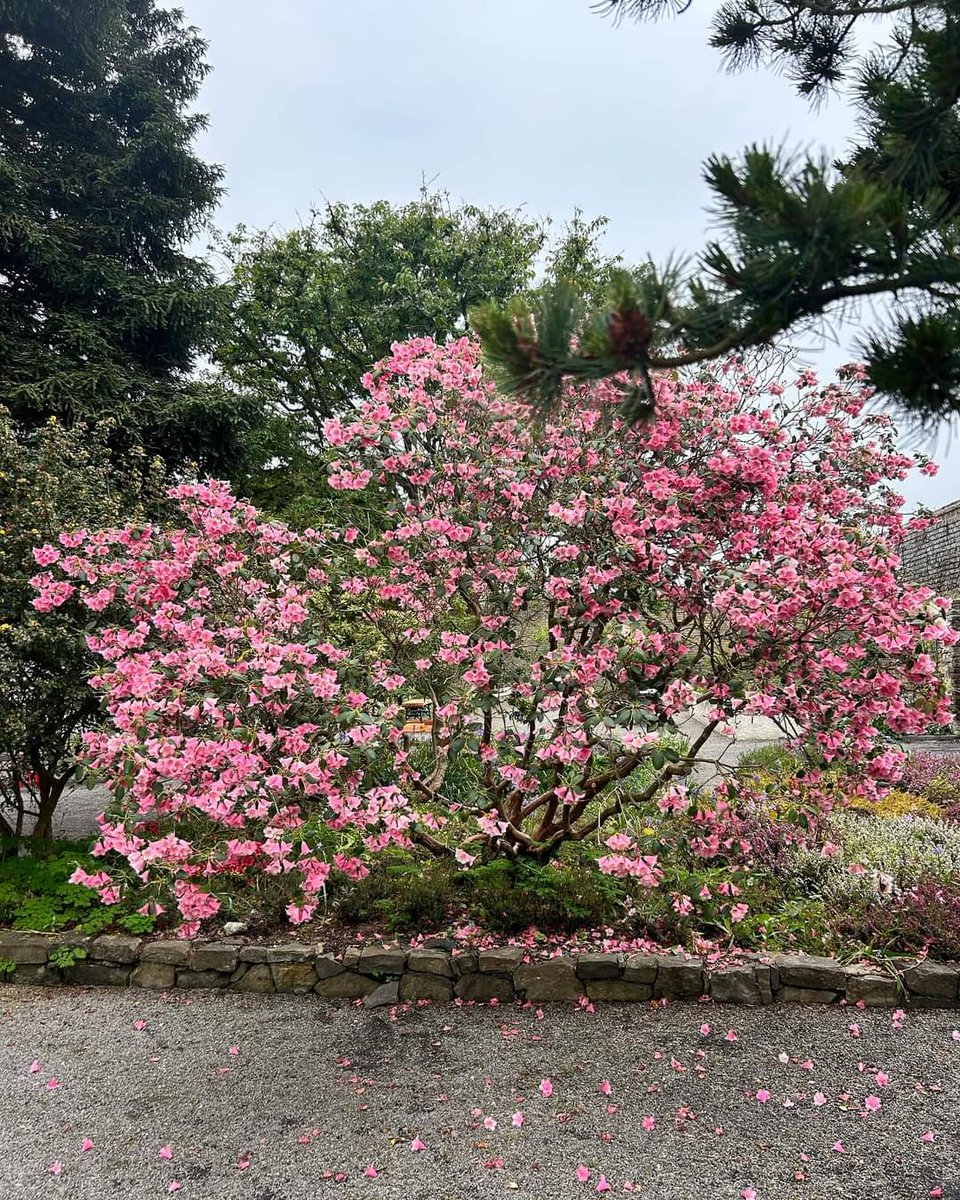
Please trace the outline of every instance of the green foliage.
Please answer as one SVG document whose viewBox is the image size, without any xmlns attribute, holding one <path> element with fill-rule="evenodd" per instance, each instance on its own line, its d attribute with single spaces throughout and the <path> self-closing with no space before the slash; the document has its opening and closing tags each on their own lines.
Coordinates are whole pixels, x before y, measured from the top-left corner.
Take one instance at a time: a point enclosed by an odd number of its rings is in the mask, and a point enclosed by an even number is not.
<svg viewBox="0 0 960 1200">
<path fill-rule="evenodd" d="M 60 945 L 50 952 L 48 957 L 50 962 L 60 968 L 68 968 L 87 958 L 87 950 L 81 946 Z"/>
<path fill-rule="evenodd" d="M 750 776 L 755 773 L 783 778 L 794 774 L 803 767 L 803 761 L 798 754 L 776 743 L 755 748 L 741 755 L 737 763 L 737 774 Z"/>
<path fill-rule="evenodd" d="M 631 416 L 644 416 L 652 406 L 651 370 L 672 370 L 769 343 L 784 333 L 828 329 L 830 320 L 866 297 L 892 296 L 888 326 L 869 331 L 861 348 L 874 383 L 920 421 L 960 412 L 960 12 L 953 0 L 916 4 L 909 0 L 870 5 L 837 0 L 726 0 L 715 13 L 711 41 L 734 70 L 763 63 L 788 75 L 802 96 L 818 101 L 843 84 L 853 97 L 858 121 L 850 153 L 840 162 L 753 144 L 736 159 L 716 153 L 703 166 L 718 232 L 688 268 L 674 261 L 636 277 L 614 275 L 606 299 L 582 312 L 572 293 L 558 289 L 538 307 L 516 302 L 509 311 L 488 304 L 473 320 L 502 385 L 545 405 L 556 400 L 562 379 L 594 380 L 629 371 L 623 406 Z M 616 17 L 654 18 L 690 7 L 678 0 L 599 0 L 598 8 Z M 871 44 L 870 21 L 884 15 L 883 42 Z M 580 331 L 577 344 L 557 336 L 563 330 Z"/>
<path fill-rule="evenodd" d="M 621 917 L 625 890 L 618 880 L 602 875 L 593 864 L 555 864 L 544 866 L 526 860 L 512 861 L 501 859 L 462 870 L 447 860 L 419 861 L 400 854 L 385 857 L 366 878 L 351 886 L 338 901 L 337 911 L 347 923 L 384 922 L 389 932 L 398 933 L 442 928 L 454 920 L 472 922 L 487 931 L 508 934 L 534 927 L 546 933 L 568 931 L 607 923 Z"/>
<path fill-rule="evenodd" d="M 114 448 L 142 447 L 173 465 L 193 460 L 218 473 L 235 462 L 247 417 L 241 399 L 196 378 L 197 355 L 205 350 L 222 297 L 209 266 L 181 249 L 209 216 L 219 196 L 220 169 L 200 162 L 191 145 L 206 120 L 192 108 L 206 70 L 203 40 L 183 23 L 182 13 L 144 0 L 9 0 L 0 7 L 0 252 L 0 400 L 23 428 L 36 427 L 53 415 L 66 424 L 107 422 Z"/>
<path fill-rule="evenodd" d="M 84 886 L 69 883 L 69 878 L 79 863 L 90 871 L 99 869 L 97 861 L 90 856 L 87 843 L 56 843 L 34 842 L 29 855 L 17 855 L 15 845 L 2 845 L 0 849 L 13 852 L 0 859 L 0 926 L 42 932 L 76 928 L 94 935 L 116 925 L 125 928 L 124 918 L 137 916 L 122 905 L 104 907 L 95 892 Z M 145 928 L 129 932 L 149 931 Z"/>
<path fill-rule="evenodd" d="M 0 405 L 0 754 L 0 834 L 29 832 L 28 816 L 36 818 L 35 836 L 52 837 L 52 818 L 62 790 L 77 770 L 73 752 L 80 733 L 98 718 L 98 701 L 86 682 L 95 665 L 85 642 L 92 613 L 77 600 L 42 616 L 34 608 L 30 579 L 40 571 L 32 550 L 46 542 L 56 545 L 61 530 L 123 523 L 156 511 L 161 469 L 137 452 L 118 460 L 111 454 L 105 429 L 67 428 L 53 419 L 29 432 L 16 429 Z"/>
<path fill-rule="evenodd" d="M 0 977 L 12 974 L 16 969 L 17 964 L 13 961 L 5 958 L 0 958 Z"/>
</svg>

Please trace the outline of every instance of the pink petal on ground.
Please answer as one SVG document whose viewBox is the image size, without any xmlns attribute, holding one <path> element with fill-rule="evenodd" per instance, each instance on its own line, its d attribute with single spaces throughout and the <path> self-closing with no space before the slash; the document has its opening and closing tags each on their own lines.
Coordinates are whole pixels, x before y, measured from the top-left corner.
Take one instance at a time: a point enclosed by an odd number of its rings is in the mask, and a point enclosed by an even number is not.
<svg viewBox="0 0 960 1200">
<path fill-rule="evenodd" d="M 84 1137 L 81 1146 L 81 1152 L 87 1152 L 95 1148 L 93 1141 L 86 1137 Z"/>
<path fill-rule="evenodd" d="M 814 1106 L 819 1107 L 825 1105 L 827 1101 L 826 1097 L 821 1091 L 814 1094 L 812 1102 Z"/>
<path fill-rule="evenodd" d="M 516 1111 L 511 1118 L 513 1127 L 518 1128 L 522 1127 L 524 1123 L 524 1117 L 521 1111 Z"/>
<path fill-rule="evenodd" d="M 62 1164 L 60 1160 L 55 1160 L 48 1168 L 48 1173 L 58 1177 L 62 1172 Z"/>
<path fill-rule="evenodd" d="M 576 1169 L 576 1177 L 579 1182 L 583 1183 L 589 1181 L 590 1171 L 585 1165 L 581 1164 Z"/>
<path fill-rule="evenodd" d="M 377 1178 L 379 1174 L 374 1164 L 370 1163 L 363 1173 L 366 1178 Z"/>
<path fill-rule="evenodd" d="M 236 1165 L 238 1170 L 243 1171 L 247 1170 L 250 1165 L 250 1160 L 244 1157 L 244 1158 L 239 1159 Z"/>
<path fill-rule="evenodd" d="M 871 1095 L 867 1097 L 864 1102 L 866 1110 L 869 1112 L 877 1112 L 881 1107 L 881 1101 L 879 1097 Z"/>
<path fill-rule="evenodd" d="M 943 1195 L 943 1188 L 936 1186 L 928 1191 L 928 1196 L 935 1200 L 939 1200 Z"/>
<path fill-rule="evenodd" d="M 834 1152 L 839 1153 L 845 1153 L 845 1149 L 843 1145 L 840 1141 L 836 1141 L 831 1148 Z"/>
<path fill-rule="evenodd" d="M 787 1064 L 789 1061 L 789 1055 L 785 1052 L 781 1051 L 778 1055 L 778 1061 L 782 1064 Z"/>
<path fill-rule="evenodd" d="M 643 1117 L 641 1124 L 643 1129 L 648 1132 L 653 1130 L 655 1127 L 655 1119 L 651 1114 Z"/>
<path fill-rule="evenodd" d="M 42 1070 L 42 1066 L 39 1060 L 35 1059 L 31 1064 L 29 1069 L 29 1073 L 34 1074 L 38 1073 Z"/>
<path fill-rule="evenodd" d="M 707 1036 L 711 1033 L 711 1028 L 709 1024 L 705 1023 L 700 1026 L 699 1032 L 703 1036 Z"/>
<path fill-rule="evenodd" d="M 889 1082 L 889 1076 L 880 1070 L 875 1076 L 876 1082 L 879 1087 L 885 1087 Z"/>
<path fill-rule="evenodd" d="M 743 1200 L 756 1200 L 757 1194 L 755 1190 L 750 1187 L 745 1187 L 740 1194 Z"/>
<path fill-rule="evenodd" d="M 173 1179 L 168 1187 L 168 1192 L 173 1193 L 177 1192 L 182 1189 L 182 1185 L 179 1180 Z"/>
<path fill-rule="evenodd" d="M 490 1132 L 496 1131 L 497 1126 L 497 1120 L 491 1116 L 488 1116 L 483 1119 L 483 1125 L 486 1130 Z"/>
<path fill-rule="evenodd" d="M 952 1039 L 956 1042 L 960 1042 L 960 1030 L 953 1030 L 951 1034 Z"/>
<path fill-rule="evenodd" d="M 422 1151 L 427 1149 L 426 1144 L 417 1136 L 410 1144 L 411 1151 Z"/>
<path fill-rule="evenodd" d="M 601 1095 L 609 1096 L 612 1094 L 612 1084 L 607 1080 L 605 1079 L 600 1082 L 599 1089 Z"/>
<path fill-rule="evenodd" d="M 133 1022 L 133 1028 L 138 1031 L 141 1031 L 147 1028 L 147 1022 L 142 1019 L 138 1019 Z"/>
<path fill-rule="evenodd" d="M 756 1098 L 759 1103 L 766 1103 L 769 1101 L 771 1094 L 768 1090 L 761 1088 L 756 1092 Z"/>
<path fill-rule="evenodd" d="M 611 1187 L 604 1175 L 601 1175 L 598 1182 L 596 1190 L 599 1193 L 610 1191 Z"/>
<path fill-rule="evenodd" d="M 158 1150 L 158 1156 L 165 1160 L 171 1160 L 173 1156 L 172 1146 L 169 1144 L 162 1147 Z"/>
<path fill-rule="evenodd" d="M 47 1081 L 46 1087 L 48 1091 L 53 1091 L 61 1086 L 59 1080 L 53 1077 Z"/>
<path fill-rule="evenodd" d="M 552 1082 L 549 1078 L 544 1078 L 541 1082 L 538 1089 L 540 1093 L 544 1098 L 548 1098 L 552 1096 L 554 1090 L 554 1086 Z"/>
<path fill-rule="evenodd" d="M 935 1140 L 935 1135 L 932 1130 L 928 1130 L 921 1135 L 920 1140 L 925 1143 L 931 1143 Z"/>
<path fill-rule="evenodd" d="M 725 1040 L 729 1042 L 733 1042 L 737 1040 L 737 1034 L 733 1029 L 729 1029 L 725 1036 Z"/>
<path fill-rule="evenodd" d="M 239 1046 L 235 1045 L 231 1045 L 228 1050 L 228 1053 L 233 1056 L 239 1055 L 240 1051 Z"/>
</svg>

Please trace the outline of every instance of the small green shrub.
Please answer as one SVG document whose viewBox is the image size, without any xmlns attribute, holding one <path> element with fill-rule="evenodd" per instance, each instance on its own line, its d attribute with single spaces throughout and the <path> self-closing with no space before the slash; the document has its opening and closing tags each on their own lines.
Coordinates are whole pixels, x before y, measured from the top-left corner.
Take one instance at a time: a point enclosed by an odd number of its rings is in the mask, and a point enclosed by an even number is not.
<svg viewBox="0 0 960 1200">
<path fill-rule="evenodd" d="M 80 946 L 71 946 L 61 945 L 49 953 L 49 961 L 60 968 L 70 967 L 87 958 L 87 950 Z"/>
<path fill-rule="evenodd" d="M 0 958 L 0 977 L 12 974 L 15 970 L 17 965 L 14 961 L 4 958 Z"/>
</svg>

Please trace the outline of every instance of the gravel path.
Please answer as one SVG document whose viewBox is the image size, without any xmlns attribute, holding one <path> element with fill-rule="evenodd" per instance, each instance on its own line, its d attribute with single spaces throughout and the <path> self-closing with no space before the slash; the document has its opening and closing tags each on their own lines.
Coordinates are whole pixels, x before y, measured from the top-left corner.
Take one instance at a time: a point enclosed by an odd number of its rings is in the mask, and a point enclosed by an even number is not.
<svg viewBox="0 0 960 1200">
<path fill-rule="evenodd" d="M 920 1200 L 941 1188 L 945 1200 L 960 1198 L 960 1041 L 952 1038 L 960 1013 L 910 1012 L 899 1029 L 889 1010 L 606 1006 L 594 1014 L 556 1006 L 542 1016 L 517 1008 L 421 1007 L 391 1015 L 299 997 L 0 988 L 0 1092 L 5 1102 L 0 1158 L 0 1195 L 6 1200 L 138 1200 L 178 1194 L 185 1200 L 300 1200 L 324 1196 L 389 1200 L 482 1200 L 514 1195 L 529 1200 L 563 1200 L 597 1195 L 602 1172 L 615 1196 L 630 1191 L 649 1200 L 736 1200 L 754 1190 L 760 1200 Z M 880 1097 L 880 1110 L 866 1113 L 869 1096 Z M 553 1081 L 552 1096 L 540 1095 L 543 1078 Z M 587 1182 L 576 1179 L 580 1163 L 590 1171 Z M 516 1111 L 525 1114 L 522 1129 L 511 1124 Z"/>
</svg>

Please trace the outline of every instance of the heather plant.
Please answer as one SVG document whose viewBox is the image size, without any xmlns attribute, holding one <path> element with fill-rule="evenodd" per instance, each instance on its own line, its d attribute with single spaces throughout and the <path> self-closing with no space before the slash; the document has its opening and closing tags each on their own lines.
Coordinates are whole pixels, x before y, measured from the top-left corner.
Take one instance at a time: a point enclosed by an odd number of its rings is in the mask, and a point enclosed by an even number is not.
<svg viewBox="0 0 960 1200">
<path fill-rule="evenodd" d="M 948 704 L 928 645 L 953 643 L 946 600 L 898 580 L 898 549 L 906 529 L 895 487 L 915 461 L 898 451 L 889 420 L 861 412 L 869 393 L 853 373 L 823 388 L 811 374 L 763 387 L 733 365 L 715 378 L 658 380 L 657 417 L 642 427 L 622 422 L 616 385 L 568 386 L 562 407 L 538 429 L 525 405 L 498 397 L 484 377 L 476 345 L 418 339 L 401 345 L 363 381 L 369 397 L 351 416 L 325 422 L 330 488 L 379 506 L 377 522 L 295 532 L 262 516 L 215 481 L 176 488 L 177 524 L 66 533 L 38 550 L 37 609 L 83 602 L 98 626 L 88 643 L 104 664 L 96 680 L 109 723 L 86 738 L 86 757 L 114 792 L 96 849 L 106 869 L 76 875 L 112 902 L 126 880 L 115 865 L 124 859 L 150 913 L 174 902 L 186 937 L 219 912 L 233 882 L 277 885 L 294 924 L 315 915 L 331 870 L 358 880 L 384 849 L 418 847 L 466 867 L 499 859 L 548 864 L 578 845 L 594 847 L 600 871 L 664 893 L 679 916 L 709 902 L 711 921 L 729 926 L 745 918 L 736 872 L 751 852 L 739 809 L 750 784 L 730 777 L 709 797 L 688 784 L 712 734 L 728 732 L 736 714 L 761 714 L 786 723 L 811 766 L 780 807 L 788 819 L 834 802 L 817 769 L 842 758 L 851 794 L 875 795 L 897 777 L 904 756 L 885 736 L 917 733 L 946 718 Z M 410 744 L 403 731 L 403 700 L 428 697 L 434 713 L 427 741 Z M 692 743 L 664 741 L 694 703 L 707 716 Z M 716 862 L 718 878 L 706 901 L 696 880 Z"/>
<path fill-rule="evenodd" d="M 922 796 L 939 806 L 950 819 L 960 820 L 960 755 L 922 751 L 916 751 L 909 754 L 905 762 L 901 782 L 904 789 Z"/>
</svg>

